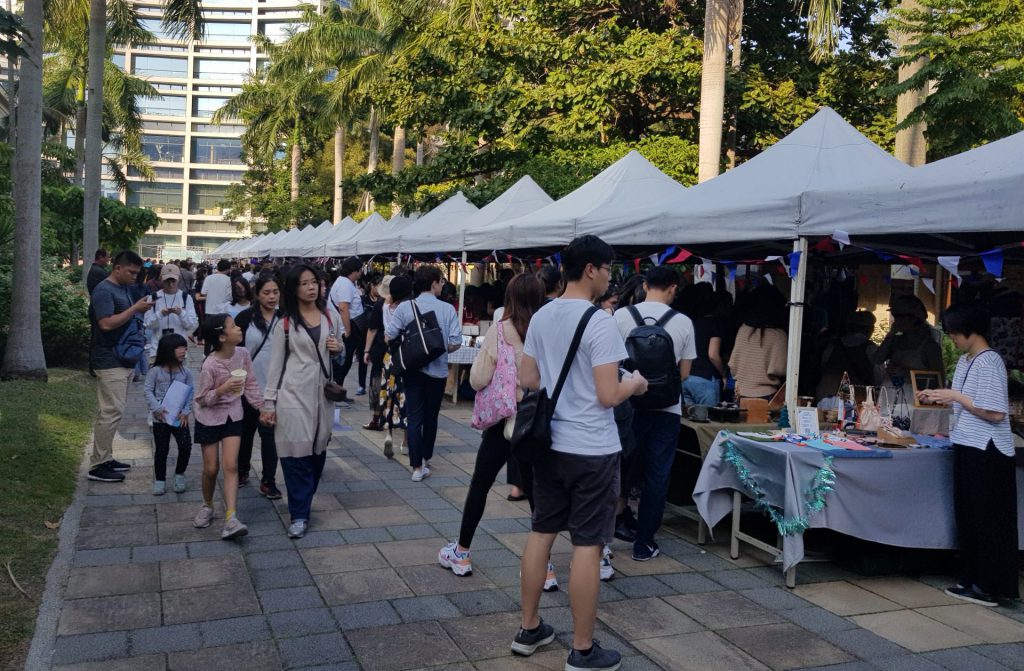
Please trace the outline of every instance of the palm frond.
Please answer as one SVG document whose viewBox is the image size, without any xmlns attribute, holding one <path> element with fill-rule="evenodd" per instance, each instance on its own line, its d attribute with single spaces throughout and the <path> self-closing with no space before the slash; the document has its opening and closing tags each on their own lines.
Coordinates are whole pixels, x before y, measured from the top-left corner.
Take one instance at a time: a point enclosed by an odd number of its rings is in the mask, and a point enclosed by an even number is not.
<svg viewBox="0 0 1024 671">
<path fill-rule="evenodd" d="M 164 7 L 164 14 L 162 22 L 163 28 L 171 35 L 185 41 L 189 40 L 200 41 L 204 38 L 206 29 L 200 0 L 166 0 Z"/>
</svg>

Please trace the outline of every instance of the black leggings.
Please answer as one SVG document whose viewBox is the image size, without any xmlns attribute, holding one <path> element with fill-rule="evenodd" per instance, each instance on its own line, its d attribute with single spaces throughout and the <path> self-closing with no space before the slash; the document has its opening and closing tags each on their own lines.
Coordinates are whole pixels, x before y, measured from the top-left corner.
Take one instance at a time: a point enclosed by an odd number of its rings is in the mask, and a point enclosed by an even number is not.
<svg viewBox="0 0 1024 671">
<path fill-rule="evenodd" d="M 251 459 L 255 435 L 258 430 L 261 443 L 261 456 L 263 468 L 262 483 L 271 484 L 275 483 L 278 464 L 274 431 L 273 427 L 267 427 L 259 422 L 260 411 L 253 407 L 243 397 L 243 429 L 238 459 L 238 474 L 248 476 L 251 468 Z"/>
<path fill-rule="evenodd" d="M 170 446 L 170 439 L 173 434 L 177 444 L 178 452 L 175 470 L 176 474 L 181 475 L 185 473 L 190 458 L 192 441 L 190 430 L 188 424 L 177 427 L 173 427 L 166 423 L 160 422 L 154 422 L 152 427 L 155 447 L 154 468 L 155 481 L 166 481 L 166 469 Z"/>
<path fill-rule="evenodd" d="M 512 460 L 510 443 L 503 437 L 504 422 L 484 430 L 464 506 L 459 538 L 459 544 L 464 548 L 470 548 L 475 533 L 485 509 L 487 496 L 500 470 L 507 462 L 511 465 Z M 532 464 L 519 463 L 520 482 L 519 486 L 526 494 L 532 511 L 533 505 L 533 473 Z"/>
</svg>

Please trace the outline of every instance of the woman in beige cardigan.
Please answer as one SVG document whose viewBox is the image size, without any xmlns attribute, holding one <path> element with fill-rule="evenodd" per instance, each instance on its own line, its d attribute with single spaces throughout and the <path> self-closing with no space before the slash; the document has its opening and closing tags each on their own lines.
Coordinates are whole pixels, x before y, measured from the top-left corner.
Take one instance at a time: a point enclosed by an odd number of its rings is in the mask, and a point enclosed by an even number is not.
<svg viewBox="0 0 1024 671">
<path fill-rule="evenodd" d="M 275 441 L 288 493 L 288 504 L 292 523 L 287 533 L 292 538 L 302 538 L 308 527 L 312 500 L 322 475 L 326 459 L 326 447 L 331 437 L 334 404 L 326 399 L 323 388 L 330 376 L 331 356 L 343 350 L 340 321 L 332 318 L 325 312 L 325 297 L 321 294 L 318 274 L 313 267 L 300 263 L 289 270 L 284 282 L 282 318 L 274 329 L 261 421 L 275 428 Z"/>
</svg>

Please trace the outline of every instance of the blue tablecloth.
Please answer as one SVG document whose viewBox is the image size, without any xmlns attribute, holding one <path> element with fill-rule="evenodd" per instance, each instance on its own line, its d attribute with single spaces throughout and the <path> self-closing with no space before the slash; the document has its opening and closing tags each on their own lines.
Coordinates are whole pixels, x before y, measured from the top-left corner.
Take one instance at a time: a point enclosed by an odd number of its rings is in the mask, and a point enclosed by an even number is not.
<svg viewBox="0 0 1024 671">
<path fill-rule="evenodd" d="M 700 515 L 711 529 L 731 511 L 733 490 L 751 494 L 743 485 L 733 465 L 725 457 L 722 445 L 728 440 L 741 457 L 751 477 L 763 490 L 766 502 L 780 510 L 785 519 L 793 520 L 805 515 L 810 528 L 826 528 L 858 538 L 900 547 L 936 549 L 956 548 L 956 527 L 953 506 L 953 451 L 937 449 L 892 450 L 892 459 L 834 459 L 830 467 L 835 474 L 835 489 L 826 495 L 825 506 L 821 511 L 807 513 L 807 491 L 825 462 L 826 455 L 818 450 L 790 445 L 752 441 L 723 431 L 719 434 L 704 460 L 693 494 Z M 783 537 L 783 570 L 794 566 L 805 556 L 802 534 L 794 533 Z M 1024 540 L 1024 468 L 1018 467 L 1018 544 Z"/>
</svg>

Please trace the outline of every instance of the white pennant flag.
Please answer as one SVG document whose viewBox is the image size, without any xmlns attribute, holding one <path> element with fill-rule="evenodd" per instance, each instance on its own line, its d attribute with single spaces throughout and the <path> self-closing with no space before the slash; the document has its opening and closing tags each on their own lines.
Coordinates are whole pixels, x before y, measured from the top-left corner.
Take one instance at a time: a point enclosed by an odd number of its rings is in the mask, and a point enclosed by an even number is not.
<svg viewBox="0 0 1024 671">
<path fill-rule="evenodd" d="M 782 256 L 781 256 L 775 255 L 777 256 L 768 256 L 764 259 L 766 263 L 770 263 L 782 259 Z"/>
<path fill-rule="evenodd" d="M 659 255 L 657 254 L 652 254 L 647 258 L 649 258 L 654 266 L 658 266 L 659 264 Z"/>
<path fill-rule="evenodd" d="M 849 233 L 845 231 L 841 230 L 835 230 L 832 236 L 833 240 L 834 240 L 840 244 L 841 251 L 846 245 L 851 245 Z"/>
<path fill-rule="evenodd" d="M 958 266 L 961 258 L 960 256 L 939 256 L 937 259 L 938 263 L 952 275 L 957 279 L 957 283 L 959 284 L 961 280 L 961 276 L 958 270 Z"/>
<path fill-rule="evenodd" d="M 932 278 L 921 278 L 923 283 L 930 293 L 935 294 L 935 288 L 934 284 L 935 280 Z"/>
<path fill-rule="evenodd" d="M 711 260 L 702 258 L 702 278 L 708 281 L 711 281 L 713 273 L 714 267 L 714 262 Z"/>
<path fill-rule="evenodd" d="M 771 274 L 765 274 L 764 277 L 766 279 L 769 284 L 774 286 L 774 281 Z"/>
</svg>

